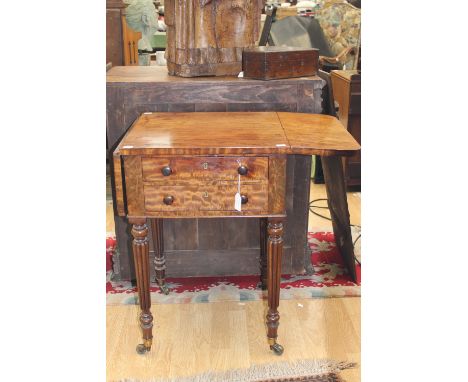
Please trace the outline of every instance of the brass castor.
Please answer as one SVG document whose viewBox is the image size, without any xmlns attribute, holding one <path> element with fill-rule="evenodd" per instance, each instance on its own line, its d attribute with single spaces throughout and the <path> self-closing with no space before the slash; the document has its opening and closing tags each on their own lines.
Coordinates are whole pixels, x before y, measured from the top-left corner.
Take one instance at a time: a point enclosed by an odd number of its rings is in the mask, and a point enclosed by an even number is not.
<svg viewBox="0 0 468 382">
<path fill-rule="evenodd" d="M 279 356 L 283 354 L 284 350 L 283 346 L 277 343 L 270 345 L 270 349 L 273 350 L 274 353 Z"/>
<path fill-rule="evenodd" d="M 144 353 L 151 351 L 152 339 L 148 339 L 143 341 L 145 342 L 142 344 L 137 345 L 136 350 L 138 354 L 146 354 Z"/>
<path fill-rule="evenodd" d="M 137 353 L 140 354 L 144 354 L 151 349 L 147 349 L 144 344 L 138 344 L 136 348 Z"/>
</svg>

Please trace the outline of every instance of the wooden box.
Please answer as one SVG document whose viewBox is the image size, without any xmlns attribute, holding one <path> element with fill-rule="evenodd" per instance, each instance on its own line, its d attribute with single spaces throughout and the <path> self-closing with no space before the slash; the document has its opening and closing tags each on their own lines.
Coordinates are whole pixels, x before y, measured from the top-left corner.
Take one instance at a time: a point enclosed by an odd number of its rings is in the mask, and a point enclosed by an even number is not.
<svg viewBox="0 0 468 382">
<path fill-rule="evenodd" d="M 265 80 L 290 78 L 295 77 L 303 77 L 316 75 L 318 68 L 318 49 L 308 48 L 280 47 L 273 46 L 263 47 L 248 48 L 243 51 L 242 64 L 245 78 L 249 78 Z"/>
</svg>

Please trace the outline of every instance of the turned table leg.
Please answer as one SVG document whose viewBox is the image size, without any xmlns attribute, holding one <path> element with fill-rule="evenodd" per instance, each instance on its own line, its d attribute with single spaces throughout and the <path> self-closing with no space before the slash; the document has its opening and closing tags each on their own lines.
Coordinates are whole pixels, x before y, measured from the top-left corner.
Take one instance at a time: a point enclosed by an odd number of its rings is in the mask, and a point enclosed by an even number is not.
<svg viewBox="0 0 468 382">
<path fill-rule="evenodd" d="M 281 264 L 283 251 L 283 218 L 268 218 L 268 225 L 267 258 L 268 265 L 267 268 L 268 304 L 269 309 L 266 317 L 268 332 L 267 336 L 270 347 L 277 355 L 282 355 L 284 348 L 276 342 L 277 336 L 277 331 L 279 324 L 279 317 L 278 309 L 280 293 Z"/>
<path fill-rule="evenodd" d="M 259 259 L 260 267 L 260 281 L 258 286 L 263 290 L 267 290 L 267 227 L 268 223 L 267 218 L 259 218 L 260 226 L 260 255 Z"/>
<path fill-rule="evenodd" d="M 141 311 L 140 314 L 140 326 L 142 330 L 144 343 L 137 346 L 137 351 L 139 354 L 143 354 L 151 349 L 152 341 L 152 335 L 153 317 L 150 310 L 151 304 L 149 286 L 150 288 L 149 256 L 148 233 L 148 228 L 146 224 L 146 219 L 140 218 L 132 218 L 128 221 L 133 225 L 131 231 L 133 238 L 133 243 L 132 243 L 139 299 Z"/>
<path fill-rule="evenodd" d="M 163 235 L 163 219 L 151 219 L 151 227 L 153 243 L 154 253 L 155 253 L 154 264 L 156 277 L 156 281 L 161 291 L 165 294 L 169 294 L 169 290 L 165 284 L 165 275 L 166 263 L 164 254 Z"/>
</svg>

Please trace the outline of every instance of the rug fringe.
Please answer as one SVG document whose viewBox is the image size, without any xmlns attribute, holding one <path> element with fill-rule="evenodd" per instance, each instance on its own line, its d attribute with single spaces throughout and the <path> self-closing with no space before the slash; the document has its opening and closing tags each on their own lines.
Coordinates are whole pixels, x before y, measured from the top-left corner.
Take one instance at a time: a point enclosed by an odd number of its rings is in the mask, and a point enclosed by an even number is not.
<svg viewBox="0 0 468 382">
<path fill-rule="evenodd" d="M 267 380 L 271 380 L 289 378 L 292 382 L 296 378 L 303 380 L 304 377 L 311 377 L 329 373 L 337 373 L 343 370 L 355 367 L 357 363 L 335 361 L 327 359 L 323 359 L 315 360 L 307 359 L 305 360 L 299 360 L 292 362 L 285 361 L 273 363 L 254 365 L 248 368 L 228 370 L 221 372 L 206 372 L 197 375 L 186 377 L 176 377 L 168 379 L 152 379 L 148 380 L 128 379 L 123 379 L 119 382 L 259 382 Z"/>
</svg>

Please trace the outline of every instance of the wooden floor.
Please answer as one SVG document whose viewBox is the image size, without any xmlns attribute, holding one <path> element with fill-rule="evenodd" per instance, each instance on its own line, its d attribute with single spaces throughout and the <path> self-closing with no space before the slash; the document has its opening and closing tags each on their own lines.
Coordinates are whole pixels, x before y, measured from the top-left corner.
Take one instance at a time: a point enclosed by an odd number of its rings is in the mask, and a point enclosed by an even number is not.
<svg viewBox="0 0 468 382">
<path fill-rule="evenodd" d="M 341 361 L 360 362 L 360 297 L 343 298 L 282 300 L 279 307 L 280 321 L 278 342 L 286 348 L 281 358 L 271 353 L 266 340 L 265 314 L 267 301 L 244 302 L 224 302 L 201 304 L 167 304 L 153 305 L 154 325 L 153 350 L 142 356 L 135 352 L 136 345 L 141 342 L 137 306 L 107 306 L 107 380 L 112 381 L 127 378 L 145 379 L 194 375 L 207 371 L 219 371 L 284 360 L 328 358 Z M 352 224 L 360 224 L 360 194 L 349 192 L 348 200 Z M 332 223 L 310 213 L 308 226 L 313 229 L 330 227 Z M 353 369 L 343 371 L 341 375 L 348 382 L 360 381 L 360 367 Z M 311 200 L 326 197 L 324 185 L 311 185 Z M 107 231 L 113 231 L 112 208 L 108 208 Z M 329 216 L 322 208 L 319 213 Z"/>
</svg>

